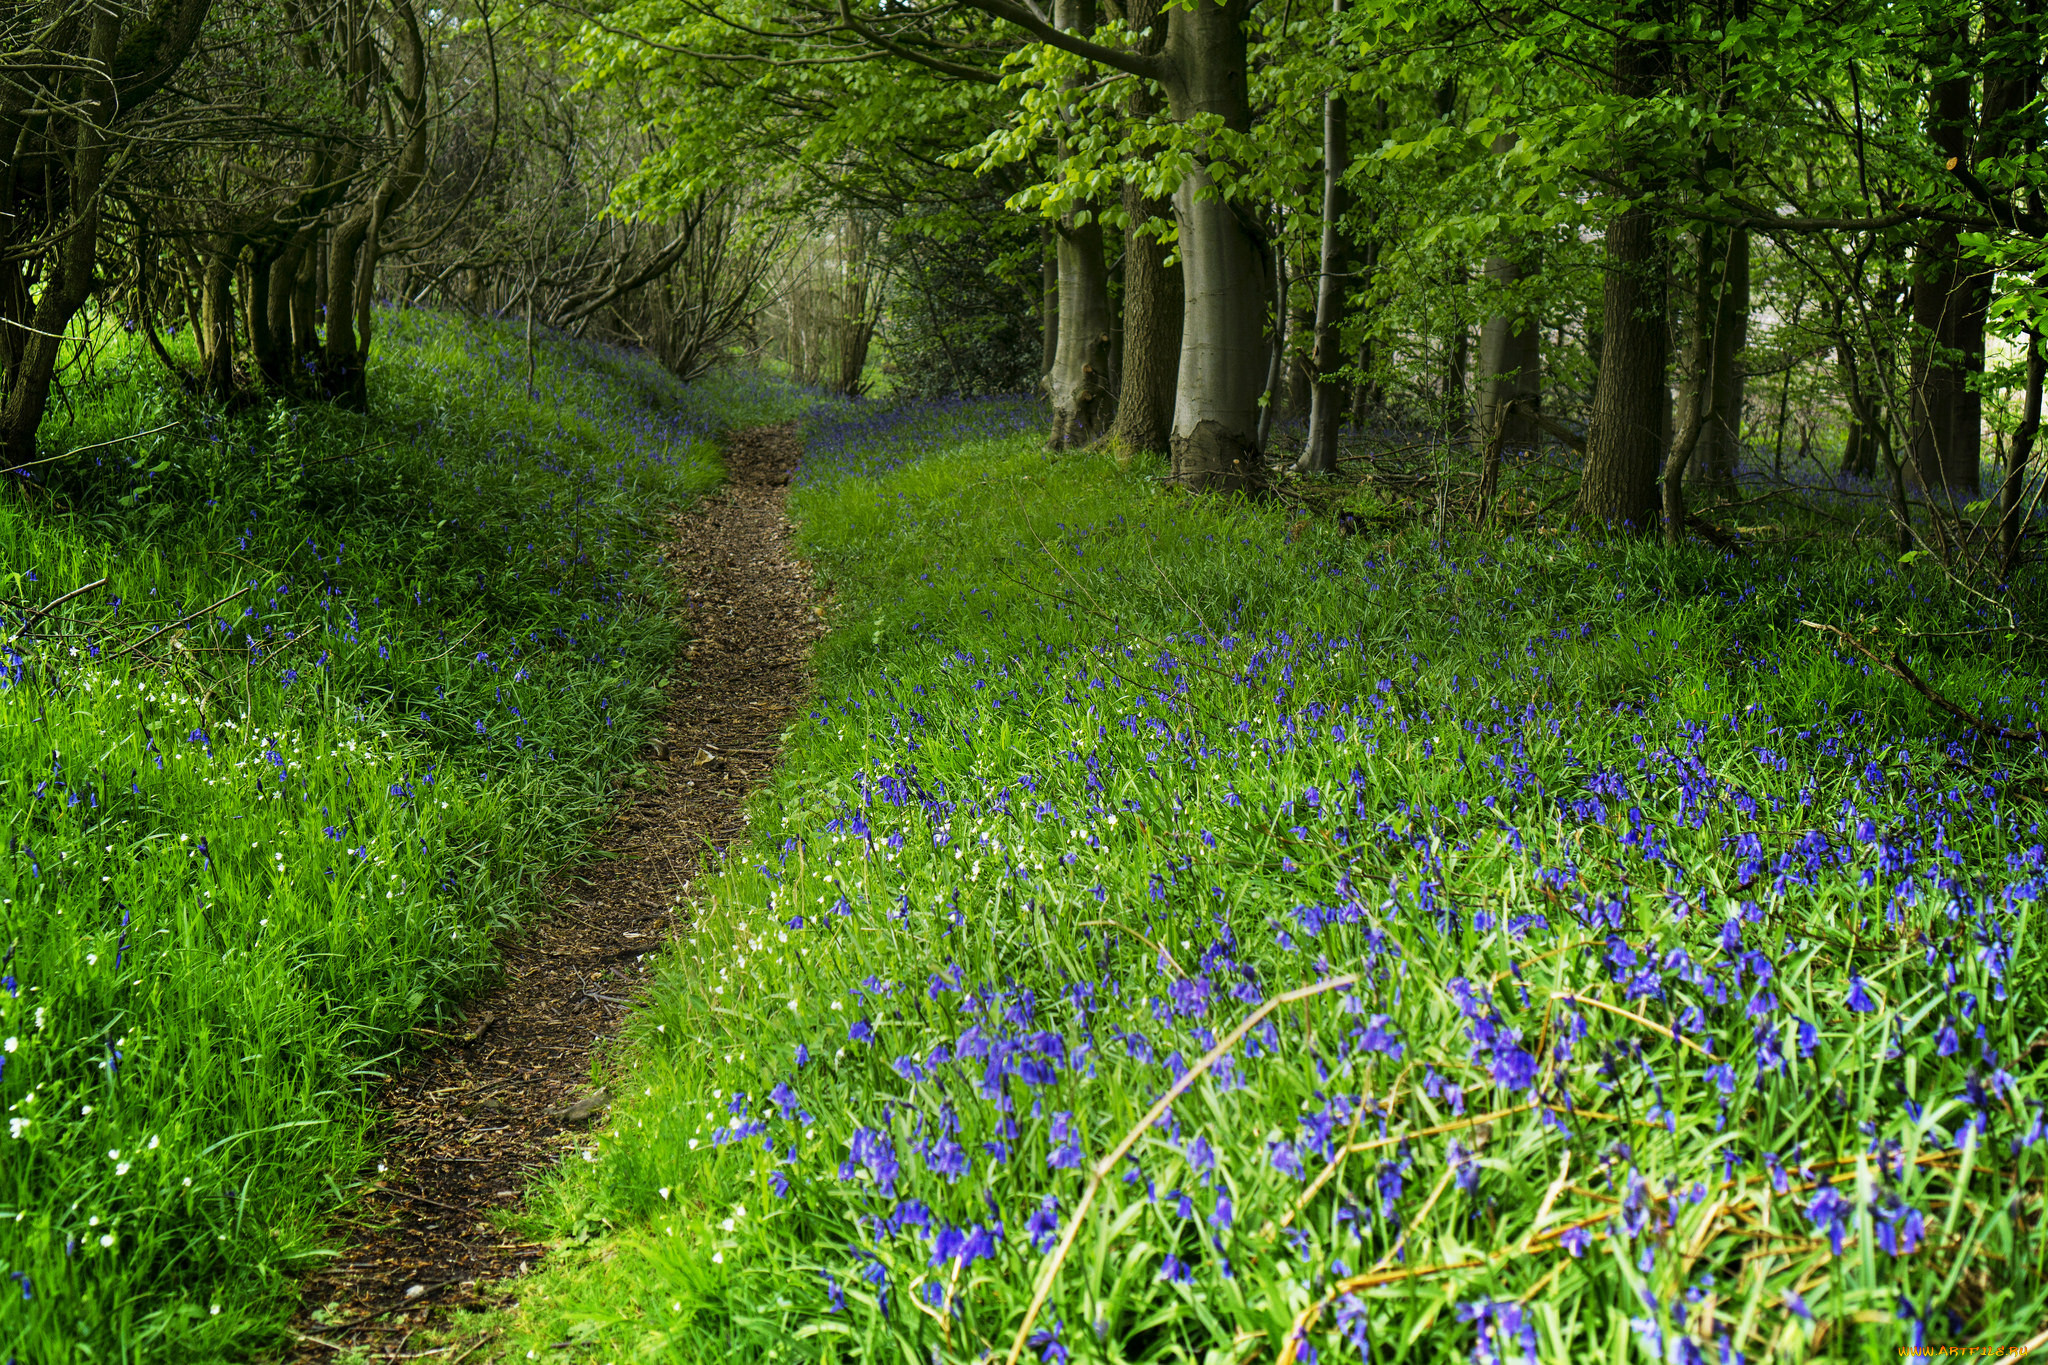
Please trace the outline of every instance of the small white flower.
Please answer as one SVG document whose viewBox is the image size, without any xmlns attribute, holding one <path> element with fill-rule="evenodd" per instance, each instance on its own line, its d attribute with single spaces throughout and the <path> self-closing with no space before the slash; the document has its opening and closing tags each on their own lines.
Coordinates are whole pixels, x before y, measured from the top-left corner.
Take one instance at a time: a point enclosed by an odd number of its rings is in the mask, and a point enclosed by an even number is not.
<svg viewBox="0 0 2048 1365">
<path fill-rule="evenodd" d="M 18 1037 L 11 1036 L 5 1039 L 4 1044 L 0 1044 L 0 1049 L 8 1053 L 12 1053 L 16 1051 L 19 1043 Z"/>
<path fill-rule="evenodd" d="M 667 1201 L 671 1196 L 671 1187 L 661 1187 L 659 1191 L 660 1197 Z"/>
<path fill-rule="evenodd" d="M 721 1221 L 720 1226 L 722 1230 L 729 1233 L 735 1231 L 735 1218 L 729 1217 Z"/>
<path fill-rule="evenodd" d="M 714 1253 L 711 1259 L 713 1264 L 723 1264 L 723 1256 L 722 1251 Z"/>
<path fill-rule="evenodd" d="M 115 1243 L 115 1236 L 110 1233 L 101 1236 L 98 1243 L 104 1248 L 111 1248 Z"/>
<path fill-rule="evenodd" d="M 115 1172 L 117 1176 L 125 1176 L 131 1168 L 130 1163 L 124 1161 L 117 1164 L 115 1168 Z"/>
<path fill-rule="evenodd" d="M 96 954 L 88 954 L 85 960 L 89 966 L 96 965 L 98 959 Z"/>
<path fill-rule="evenodd" d="M 160 1144 L 160 1140 L 158 1136 L 152 1135 L 146 1144 L 147 1150 L 154 1150 L 158 1148 Z"/>
</svg>

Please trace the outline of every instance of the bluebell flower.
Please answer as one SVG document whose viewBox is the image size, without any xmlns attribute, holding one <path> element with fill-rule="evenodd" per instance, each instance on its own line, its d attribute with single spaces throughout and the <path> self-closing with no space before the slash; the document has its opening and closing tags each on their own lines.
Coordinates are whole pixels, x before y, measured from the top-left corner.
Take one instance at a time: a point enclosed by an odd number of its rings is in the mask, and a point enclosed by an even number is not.
<svg viewBox="0 0 2048 1365">
<path fill-rule="evenodd" d="M 1847 1006 L 1852 1012 L 1865 1013 L 1876 1011 L 1877 1005 L 1865 989 L 1865 983 L 1862 977 L 1852 975 L 1846 999 Z"/>
<path fill-rule="evenodd" d="M 1496 1051 L 1491 1069 L 1491 1076 L 1496 1083 L 1509 1090 L 1522 1091 L 1531 1087 L 1536 1079 L 1537 1067 L 1534 1057 L 1518 1046 L 1511 1046 Z"/>
<path fill-rule="evenodd" d="M 1026 1221 L 1026 1232 L 1034 1247 L 1040 1254 L 1049 1251 L 1057 1240 L 1060 1224 L 1057 1198 L 1048 1193 Z"/>
<path fill-rule="evenodd" d="M 1826 1231 L 1834 1255 L 1840 1256 L 1843 1248 L 1843 1240 L 1854 1212 L 1852 1204 L 1831 1185 L 1822 1185 L 1808 1207 L 1807 1216 L 1817 1229 Z"/>
<path fill-rule="evenodd" d="M 1028 1340 L 1029 1347 L 1040 1352 L 1039 1359 L 1042 1365 L 1067 1365 L 1070 1359 L 1070 1351 L 1060 1340 L 1064 1320 L 1056 1319 L 1052 1326 L 1036 1331 Z"/>
</svg>

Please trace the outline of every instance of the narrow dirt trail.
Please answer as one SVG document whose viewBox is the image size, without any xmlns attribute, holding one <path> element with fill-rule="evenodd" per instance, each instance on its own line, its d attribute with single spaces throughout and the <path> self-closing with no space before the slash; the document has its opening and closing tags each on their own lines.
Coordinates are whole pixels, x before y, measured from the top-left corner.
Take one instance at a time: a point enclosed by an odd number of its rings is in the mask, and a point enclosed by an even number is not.
<svg viewBox="0 0 2048 1365">
<path fill-rule="evenodd" d="M 615 1035 L 644 979 L 641 958 L 683 930 L 678 895 L 711 855 L 743 834 L 742 801 L 773 762 L 778 737 L 808 695 L 808 645 L 821 633 L 805 567 L 795 559 L 783 493 L 800 448 L 792 427 L 774 427 L 738 434 L 725 451 L 730 477 L 723 489 L 673 518 L 667 553 L 688 599 L 690 640 L 668 686 L 669 706 L 649 755 L 653 784 L 629 801 L 594 841 L 599 856 L 558 873 L 549 885 L 553 905 L 504 947 L 504 982 L 470 1004 L 464 1029 L 440 1034 L 377 1096 L 379 1157 L 370 1188 L 347 1222 L 348 1244 L 331 1266 L 306 1282 L 289 1359 L 322 1362 L 348 1351 L 376 1360 L 404 1357 L 411 1336 L 457 1310 L 501 1301 L 507 1279 L 526 1270 L 546 1248 L 511 1238 L 490 1223 L 488 1213 L 518 1206 L 526 1183 L 604 1121 L 603 1102 L 589 1103 L 591 1057 Z"/>
</svg>

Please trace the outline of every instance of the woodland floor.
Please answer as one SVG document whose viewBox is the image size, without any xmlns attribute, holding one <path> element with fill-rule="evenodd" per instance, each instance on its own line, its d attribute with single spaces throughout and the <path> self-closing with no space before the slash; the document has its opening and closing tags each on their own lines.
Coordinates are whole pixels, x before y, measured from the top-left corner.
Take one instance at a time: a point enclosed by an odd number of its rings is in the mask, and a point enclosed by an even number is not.
<svg viewBox="0 0 2048 1365">
<path fill-rule="evenodd" d="M 690 643 L 674 666 L 668 710 L 649 749 L 649 786 L 621 802 L 614 820 L 594 840 L 595 854 L 549 880 L 549 906 L 504 946 L 501 985 L 470 1003 L 463 1028 L 421 1038 L 428 1046 L 376 1096 L 378 1164 L 334 1263 L 306 1283 L 290 1359 L 325 1362 L 344 1352 L 375 1360 L 405 1358 L 413 1336 L 458 1310 L 500 1305 L 517 1290 L 504 1282 L 530 1268 L 547 1248 L 517 1239 L 495 1215 L 517 1208 L 532 1177 L 557 1165 L 603 1118 L 603 1093 L 591 1103 L 591 1062 L 615 1036 L 644 980 L 642 959 L 687 929 L 681 895 L 695 874 L 744 831 L 743 801 L 774 760 L 778 737 L 807 697 L 809 644 L 822 632 L 806 567 L 794 557 L 783 494 L 801 449 L 793 426 L 741 432 L 725 450 L 730 479 L 720 491 L 672 517 L 668 557 L 688 597 Z"/>
</svg>

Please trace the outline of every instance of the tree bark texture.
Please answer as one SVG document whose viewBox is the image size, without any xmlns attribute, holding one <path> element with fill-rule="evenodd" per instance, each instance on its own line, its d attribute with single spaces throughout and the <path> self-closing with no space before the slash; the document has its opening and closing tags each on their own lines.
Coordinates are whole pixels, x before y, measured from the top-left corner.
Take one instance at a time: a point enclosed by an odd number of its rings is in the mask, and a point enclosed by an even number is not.
<svg viewBox="0 0 2048 1365">
<path fill-rule="evenodd" d="M 1983 367 L 1984 308 L 1988 302 L 1988 281 L 1975 278 L 1964 261 L 1957 226 L 1937 223 L 1920 244 L 1912 295 L 1915 340 L 1909 363 L 1912 400 L 1909 474 L 1932 499 L 1962 501 L 1977 494 L 1981 439 L 1981 397 L 1968 388 L 1968 376 Z M 1931 93 L 1928 134 L 1943 156 L 1960 159 L 1968 156 L 1971 79 L 1966 74 L 1938 83 Z"/>
<path fill-rule="evenodd" d="M 1184 326 L 1170 448 L 1173 478 L 1187 487 L 1213 491 L 1256 491 L 1264 482 L 1258 438 L 1259 400 L 1269 358 L 1264 342 L 1267 285 L 1265 254 L 1235 207 L 1220 197 L 1205 165 L 1198 163 L 1184 178 L 1175 195 L 1184 281 Z M 1174 77 L 1166 83 L 1170 112 L 1179 123 L 1210 114 L 1235 133 L 1249 132 L 1250 116 L 1243 0 L 1194 0 L 1170 12 L 1166 51 Z"/>
<path fill-rule="evenodd" d="M 1083 199 L 1072 206 L 1054 232 L 1058 273 L 1058 340 L 1047 384 L 1053 407 L 1052 448 L 1059 449 L 1088 445 L 1105 430 L 1110 413 L 1108 368 L 1111 320 L 1102 227 L 1094 203 Z M 1054 0 L 1054 23 L 1063 31 L 1087 38 L 1096 25 L 1093 0 Z M 1081 117 L 1078 107 L 1064 107 L 1062 114 L 1069 122 Z M 1069 81 L 1070 87 L 1082 83 L 1078 76 Z"/>
<path fill-rule="evenodd" d="M 1511 310 L 1496 311 L 1482 324 L 1478 360 L 1480 430 L 1490 439 L 1499 430 L 1501 450 L 1532 449 L 1539 441 L 1539 430 L 1533 417 L 1540 404 L 1540 334 L 1536 319 Z M 1483 267 L 1485 280 L 1497 295 L 1510 297 L 1514 286 L 1534 274 L 1519 255 L 1499 254 L 1488 256 Z M 1504 156 L 1518 144 L 1514 132 L 1498 133 L 1490 149 L 1495 156 Z"/>
<path fill-rule="evenodd" d="M 1058 267 L 1058 322 L 1057 347 L 1048 385 L 1053 405 L 1052 447 L 1058 449 L 1087 445 L 1105 430 L 1109 416 L 1108 359 L 1110 317 L 1101 225 L 1091 214 L 1086 225 L 1063 224 L 1056 232 Z"/>
<path fill-rule="evenodd" d="M 1586 459 L 1573 515 L 1584 527 L 1613 526 L 1642 535 L 1656 530 L 1661 509 L 1658 488 L 1669 408 L 1666 374 L 1669 348 L 1665 259 L 1660 248 L 1654 197 L 1631 204 L 1611 219 L 1605 235 L 1600 360 Z M 1669 74 L 1669 52 L 1661 39 L 1625 37 L 1615 43 L 1614 70 L 1616 92 L 1639 100 L 1654 94 Z M 1669 4 L 1657 0 L 1637 7 L 1632 16 L 1648 25 L 1669 20 Z M 1637 171 L 1636 150 L 1625 145 L 1616 168 L 1626 177 Z"/>
<path fill-rule="evenodd" d="M 407 132 L 397 157 L 366 201 L 356 205 L 334 228 L 328 253 L 325 308 L 326 335 L 322 358 L 323 378 L 331 399 L 343 407 L 366 408 L 368 399 L 366 366 L 370 341 L 369 314 L 382 225 L 410 199 L 425 178 L 427 143 L 425 46 L 408 0 L 388 0 L 399 23 L 394 38 L 405 54 L 393 102 Z"/>
<path fill-rule="evenodd" d="M 1588 451 L 1574 516 L 1587 527 L 1613 525 L 1643 534 L 1655 528 L 1658 512 L 1658 484 L 1668 411 L 1666 376 L 1669 349 L 1664 260 L 1657 242 L 1657 226 L 1652 210 L 1640 205 L 1624 210 L 1611 222 L 1606 233 L 1602 339 L 1599 380 L 1588 437 Z"/>
<path fill-rule="evenodd" d="M 1058 333 L 1058 265 L 1053 242 L 1053 231 L 1050 223 L 1040 223 L 1040 264 L 1041 378 L 1049 384 L 1057 351 Z"/>
<path fill-rule="evenodd" d="M 1705 363 L 1689 359 L 1682 382 L 1676 427 L 1683 429 L 1702 400 L 1699 386 L 1710 371 L 1718 388 L 1711 401 L 1715 418 L 1702 432 L 1692 458 L 1690 475 L 1696 483 L 1720 487 L 1732 484 L 1741 453 L 1740 424 L 1747 383 L 1739 365 L 1746 342 L 1750 307 L 1749 232 L 1709 224 L 1700 228 L 1695 309 L 1707 309 L 1703 323 L 1696 313 L 1694 338 L 1699 339 L 1703 324 L 1715 350 Z"/>
<path fill-rule="evenodd" d="M 1325 95 L 1323 155 L 1324 177 L 1314 333 L 1311 361 L 1313 373 L 1307 439 L 1296 469 L 1305 472 L 1334 472 L 1337 466 L 1338 439 L 1345 394 L 1339 377 L 1344 361 L 1341 346 L 1345 287 L 1348 282 L 1349 251 L 1341 220 L 1349 206 L 1346 178 L 1349 168 L 1349 117 L 1346 96 L 1340 88 Z M 1332 0 L 1332 18 L 1343 15 L 1348 0 Z"/>
<path fill-rule="evenodd" d="M 1182 328 L 1183 289 L 1180 264 L 1167 265 L 1168 248 L 1154 236 L 1138 229 L 1145 221 L 1163 218 L 1172 211 L 1168 199 L 1146 200 L 1135 185 L 1125 186 L 1124 206 L 1130 226 L 1125 233 L 1125 285 L 1121 385 L 1112 436 L 1124 451 L 1164 452 L 1169 448 Z"/>
</svg>

